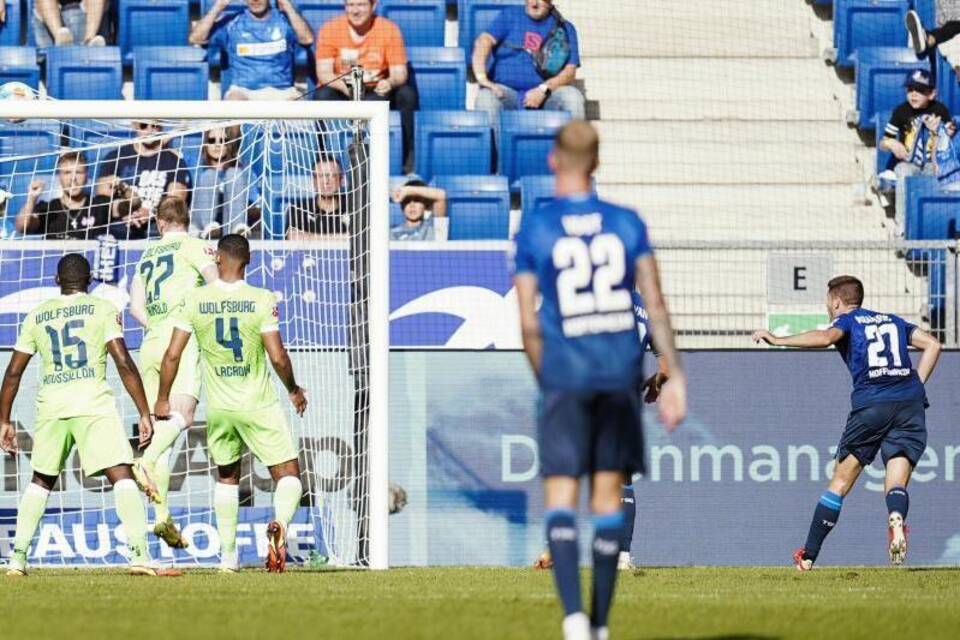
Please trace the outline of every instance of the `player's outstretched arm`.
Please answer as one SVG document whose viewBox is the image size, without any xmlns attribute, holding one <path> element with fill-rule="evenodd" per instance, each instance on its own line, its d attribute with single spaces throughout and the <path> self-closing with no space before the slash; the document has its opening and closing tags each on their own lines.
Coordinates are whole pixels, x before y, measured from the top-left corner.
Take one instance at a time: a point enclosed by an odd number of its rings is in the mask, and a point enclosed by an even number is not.
<svg viewBox="0 0 960 640">
<path fill-rule="evenodd" d="M 835 326 L 824 330 L 813 330 L 790 336 L 784 336 L 778 337 L 766 330 L 755 331 L 752 336 L 752 340 L 758 343 L 762 341 L 770 345 L 801 348 L 827 348 L 839 342 L 844 337 L 844 332 Z"/>
<path fill-rule="evenodd" d="M 191 333 L 179 328 L 174 328 L 171 338 L 162 360 L 160 370 L 160 378 L 158 386 L 158 394 L 153 414 L 159 419 L 165 419 L 169 417 L 169 395 L 178 371 L 182 354 L 190 338 Z"/>
<path fill-rule="evenodd" d="M 149 406 L 138 369 L 126 346 L 124 338 L 120 337 L 107 342 L 106 347 L 114 361 L 123 384 L 134 403 L 139 413 L 139 432 L 140 448 L 146 447 L 152 437 L 153 428 Z"/>
<path fill-rule="evenodd" d="M 26 353 L 14 350 L 7 366 L 0 391 L 0 448 L 11 454 L 15 454 L 17 450 L 15 429 L 10 419 L 13 403 L 18 392 L 22 376 L 32 356 Z"/>
<path fill-rule="evenodd" d="M 148 316 L 146 306 L 146 297 L 143 282 L 139 276 L 135 276 L 130 290 L 130 313 L 142 326 L 146 327 L 148 323 Z"/>
<path fill-rule="evenodd" d="M 938 340 L 928 333 L 916 327 L 911 334 L 910 345 L 922 351 L 921 357 L 917 367 L 917 373 L 922 383 L 926 383 L 936 366 L 939 358 L 942 347 Z"/>
<path fill-rule="evenodd" d="M 521 334 L 524 350 L 533 370 L 538 379 L 541 371 L 543 342 L 539 321 L 536 310 L 536 300 L 539 292 L 537 277 L 531 273 L 519 273 L 514 278 L 514 284 L 517 291 L 520 314 Z"/>
<path fill-rule="evenodd" d="M 652 254 L 648 254 L 639 258 L 636 263 L 637 277 L 637 284 L 643 297 L 651 326 L 652 340 L 658 350 L 671 379 L 663 388 L 660 399 L 660 420 L 669 431 L 676 427 L 685 417 L 687 409 L 685 377 L 675 345 L 674 336 L 669 315 L 661 289 L 658 266 Z"/>
<path fill-rule="evenodd" d="M 279 331 L 270 331 L 262 334 L 264 346 L 273 367 L 286 389 L 298 415 L 302 417 L 307 406 L 307 401 L 304 390 L 296 382 L 291 361 L 289 355 L 282 342 Z"/>
</svg>

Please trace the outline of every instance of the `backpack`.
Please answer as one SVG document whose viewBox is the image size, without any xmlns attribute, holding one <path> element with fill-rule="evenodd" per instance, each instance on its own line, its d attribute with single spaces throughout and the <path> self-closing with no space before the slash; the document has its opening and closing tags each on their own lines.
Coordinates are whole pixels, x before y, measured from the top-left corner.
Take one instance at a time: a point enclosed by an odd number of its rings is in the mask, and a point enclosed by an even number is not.
<svg viewBox="0 0 960 640">
<path fill-rule="evenodd" d="M 569 62 L 571 54 L 571 49 L 565 26 L 566 22 L 558 10 L 553 6 L 549 14 L 555 19 L 555 23 L 542 42 L 539 51 L 534 51 L 527 48 L 508 44 L 511 48 L 524 51 L 530 56 L 539 75 L 545 80 L 552 78 L 559 74 Z"/>
</svg>

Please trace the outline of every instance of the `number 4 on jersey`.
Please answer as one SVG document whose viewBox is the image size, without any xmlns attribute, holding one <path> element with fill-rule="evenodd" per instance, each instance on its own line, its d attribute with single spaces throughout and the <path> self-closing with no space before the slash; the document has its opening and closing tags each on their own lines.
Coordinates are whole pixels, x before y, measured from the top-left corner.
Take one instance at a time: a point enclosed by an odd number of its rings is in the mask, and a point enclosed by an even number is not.
<svg viewBox="0 0 960 640">
<path fill-rule="evenodd" d="M 235 362 L 243 362 L 242 341 L 240 335 L 237 317 L 231 317 L 227 319 L 229 328 L 229 336 L 226 335 L 225 328 L 225 319 L 217 317 L 216 320 L 216 339 L 219 344 L 227 349 L 232 350 Z"/>
</svg>

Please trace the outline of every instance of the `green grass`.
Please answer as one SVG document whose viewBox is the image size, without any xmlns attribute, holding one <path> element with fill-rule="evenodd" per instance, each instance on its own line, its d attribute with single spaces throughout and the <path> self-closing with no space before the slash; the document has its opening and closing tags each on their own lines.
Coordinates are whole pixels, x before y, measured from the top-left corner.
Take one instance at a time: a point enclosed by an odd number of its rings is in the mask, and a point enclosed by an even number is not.
<svg viewBox="0 0 960 640">
<path fill-rule="evenodd" d="M 0 578 L 0 638 L 133 638 L 140 639 L 305 638 L 558 638 L 560 612 L 549 573 L 524 569 L 442 568 L 438 569 L 396 569 L 385 572 L 326 571 L 316 572 L 290 571 L 280 576 L 251 571 L 232 576 L 206 571 L 190 571 L 182 578 L 139 578 L 108 571 L 37 570 L 27 579 Z M 613 638 L 789 638 L 957 638 L 960 627 L 960 571 L 949 569 L 907 569 L 821 568 L 803 575 L 790 568 L 663 568 L 621 573 L 611 624 Z"/>
</svg>

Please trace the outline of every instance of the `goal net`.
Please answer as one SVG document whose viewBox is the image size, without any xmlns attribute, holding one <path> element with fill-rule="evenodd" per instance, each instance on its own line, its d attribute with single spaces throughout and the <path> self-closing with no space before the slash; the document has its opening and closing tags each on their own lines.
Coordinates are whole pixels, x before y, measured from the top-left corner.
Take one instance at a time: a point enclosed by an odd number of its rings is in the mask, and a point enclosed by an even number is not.
<svg viewBox="0 0 960 640">
<path fill-rule="evenodd" d="M 191 233 L 214 243 L 225 233 L 242 233 L 250 239 L 254 253 L 246 275 L 251 284 L 272 290 L 278 299 L 282 339 L 290 352 L 298 383 L 308 390 L 309 406 L 303 418 L 297 417 L 276 377 L 277 391 L 298 445 L 305 496 L 288 530 L 289 552 L 297 562 L 382 568 L 386 566 L 385 430 L 386 296 L 387 113 L 385 105 L 260 104 L 108 103 L 33 102 L 0 104 L 3 117 L 0 181 L 6 224 L 0 244 L 0 338 L 8 356 L 24 313 L 58 293 L 54 278 L 57 262 L 66 252 L 82 252 L 95 268 L 91 292 L 112 302 L 124 312 L 125 339 L 132 352 L 139 350 L 144 330 L 130 314 L 130 287 L 140 255 L 158 235 L 153 213 L 163 195 L 180 195 L 191 205 Z M 92 565 L 124 563 L 126 550 L 107 481 L 83 477 L 75 451 L 59 480 L 28 557 L 33 565 Z M 206 450 L 205 399 L 202 392 L 194 426 L 179 437 L 171 452 L 169 506 L 190 547 L 176 553 L 151 536 L 153 556 L 165 562 L 207 564 L 219 561 L 219 544 L 212 507 L 216 470 Z M 8 558 L 13 539 L 17 498 L 31 478 L 30 460 L 37 384 L 34 358 L 14 405 L 20 453 L 0 461 L 0 555 Z M 265 557 L 265 527 L 272 518 L 273 482 L 268 471 L 247 452 L 242 459 L 241 508 L 238 543 L 241 565 L 260 565 Z M 134 447 L 138 414 L 110 364 L 107 374 Z"/>
</svg>

